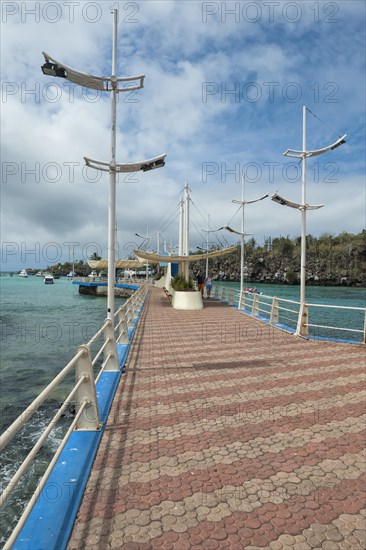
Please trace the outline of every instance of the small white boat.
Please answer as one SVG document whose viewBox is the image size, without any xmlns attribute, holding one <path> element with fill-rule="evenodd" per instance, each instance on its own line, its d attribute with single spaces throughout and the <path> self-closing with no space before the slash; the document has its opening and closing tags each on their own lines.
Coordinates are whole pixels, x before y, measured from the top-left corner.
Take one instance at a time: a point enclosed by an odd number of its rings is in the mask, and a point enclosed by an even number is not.
<svg viewBox="0 0 366 550">
<path fill-rule="evenodd" d="M 75 274 L 72 270 L 67 276 L 68 279 L 73 279 L 75 276 Z"/>
<path fill-rule="evenodd" d="M 20 277 L 26 278 L 28 277 L 28 273 L 27 273 L 26 269 L 23 269 L 19 274 Z"/>
<path fill-rule="evenodd" d="M 44 275 L 42 271 L 40 271 L 36 273 L 36 276 L 39 277 L 43 277 Z"/>
<path fill-rule="evenodd" d="M 54 284 L 54 278 L 52 274 L 46 274 L 44 277 L 44 283 L 47 284 Z"/>
</svg>

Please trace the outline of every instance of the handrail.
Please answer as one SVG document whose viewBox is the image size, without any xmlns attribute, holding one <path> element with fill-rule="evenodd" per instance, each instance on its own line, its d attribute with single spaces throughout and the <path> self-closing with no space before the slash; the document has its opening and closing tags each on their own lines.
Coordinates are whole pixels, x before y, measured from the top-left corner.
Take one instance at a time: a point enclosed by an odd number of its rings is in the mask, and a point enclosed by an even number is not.
<svg viewBox="0 0 366 550">
<path fill-rule="evenodd" d="M 83 350 L 80 350 L 64 368 L 42 392 L 23 412 L 0 437 L 0 451 L 2 451 L 13 438 L 16 434 L 39 408 L 48 396 L 51 391 L 60 383 L 83 354 Z"/>
<path fill-rule="evenodd" d="M 366 344 L 366 308 L 360 307 L 344 306 L 340 306 L 332 304 L 327 304 L 305 303 L 306 314 L 302 313 L 303 317 L 298 334 L 301 336 L 308 336 L 307 330 L 309 327 L 317 329 L 325 329 L 329 330 L 350 332 L 363 334 L 363 339 L 361 343 Z M 300 314 L 300 302 L 290 299 L 254 293 L 243 289 L 243 295 L 241 298 L 241 311 L 246 313 L 255 317 L 264 317 L 266 322 L 283 330 L 287 330 L 292 328 L 284 326 L 280 319 L 294 324 L 298 323 L 298 319 Z M 310 307 L 325 308 L 336 310 L 348 310 L 354 312 L 364 312 L 364 321 L 363 328 L 354 328 L 339 326 L 332 326 L 319 322 L 320 323 L 309 322 L 309 315 L 308 310 Z M 213 292 L 214 297 L 222 301 L 227 301 L 225 293 L 229 292 L 229 296 L 236 295 L 236 305 L 239 305 L 240 295 L 240 291 L 232 288 L 221 285 L 215 285 Z M 285 307 L 282 303 L 287 304 L 294 304 L 296 308 Z M 289 316 L 290 314 L 297 317 L 296 319 Z M 229 299 L 231 305 L 233 301 Z"/>
<path fill-rule="evenodd" d="M 0 438 L 0 450 L 4 449 L 24 426 L 66 376 L 74 367 L 76 374 L 76 381 L 71 390 L 17 470 L 3 491 L 0 497 L 0 506 L 3 506 L 27 470 L 48 437 L 70 404 L 74 399 L 76 406 L 76 414 L 68 430 L 45 472 L 41 480 L 4 548 L 10 549 L 31 511 L 69 437 L 74 430 L 99 431 L 101 427 L 99 408 L 96 393 L 96 384 L 105 370 L 114 371 L 120 370 L 116 344 L 119 340 L 124 329 L 126 329 L 126 338 L 129 343 L 129 326 L 131 311 L 133 319 L 137 320 L 148 291 L 148 286 L 146 282 L 116 311 L 115 316 L 118 320 L 117 326 L 108 318 L 102 326 L 86 344 L 80 345 L 74 356 L 60 372 L 4 432 Z M 94 376 L 94 368 L 102 355 L 104 359 L 98 374 Z M 91 354 L 92 347 L 102 338 L 102 343 L 96 351 L 93 360 Z M 92 414 L 81 415 L 86 407 L 91 407 Z"/>
<path fill-rule="evenodd" d="M 26 507 L 21 517 L 11 535 L 4 546 L 3 550 L 11 550 L 12 546 L 24 525 L 31 512 L 33 507 L 43 490 L 50 474 L 60 455 L 84 410 L 88 403 L 84 401 L 69 428 L 57 450 L 36 489 Z"/>
</svg>

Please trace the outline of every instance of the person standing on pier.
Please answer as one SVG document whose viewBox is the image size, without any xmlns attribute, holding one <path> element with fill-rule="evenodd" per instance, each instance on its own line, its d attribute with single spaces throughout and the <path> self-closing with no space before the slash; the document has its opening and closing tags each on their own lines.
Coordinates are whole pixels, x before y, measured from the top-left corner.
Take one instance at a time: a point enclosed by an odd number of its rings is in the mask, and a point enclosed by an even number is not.
<svg viewBox="0 0 366 550">
<path fill-rule="evenodd" d="M 205 282 L 204 276 L 200 273 L 202 272 L 199 271 L 196 278 L 198 291 L 200 291 L 203 298 Z"/>
<path fill-rule="evenodd" d="M 209 273 L 205 281 L 206 289 L 206 295 L 208 299 L 210 298 L 212 287 L 212 279 L 210 275 Z"/>
</svg>

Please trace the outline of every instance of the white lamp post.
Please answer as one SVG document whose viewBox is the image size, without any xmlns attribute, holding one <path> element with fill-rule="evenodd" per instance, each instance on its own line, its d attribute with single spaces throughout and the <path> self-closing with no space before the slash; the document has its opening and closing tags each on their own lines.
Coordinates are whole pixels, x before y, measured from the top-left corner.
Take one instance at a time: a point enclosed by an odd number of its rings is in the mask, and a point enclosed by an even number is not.
<svg viewBox="0 0 366 550">
<path fill-rule="evenodd" d="M 206 233 L 206 251 L 207 255 L 206 260 L 206 264 L 205 277 L 207 280 L 208 276 L 208 258 L 209 240 L 208 242 L 209 233 L 212 232 L 209 228 L 210 226 L 210 214 L 208 214 L 208 218 L 207 229 L 201 229 L 203 230 L 201 231 Z"/>
<path fill-rule="evenodd" d="M 233 233 L 239 234 L 241 237 L 241 268 L 240 291 L 240 296 L 238 305 L 238 309 L 242 308 L 241 307 L 242 298 L 244 283 L 244 269 L 245 247 L 245 236 L 254 234 L 250 233 L 245 233 L 244 229 L 245 225 L 245 205 L 254 203 L 262 200 L 268 197 L 269 195 L 268 193 L 258 198 L 248 201 L 244 201 L 244 188 L 245 180 L 243 175 L 242 182 L 242 196 L 241 200 L 232 200 L 233 203 L 241 205 L 242 213 L 241 228 L 241 232 L 237 232 L 228 226 L 224 226 L 224 230 L 225 229 Z"/>
<path fill-rule="evenodd" d="M 116 189 L 116 173 L 120 172 L 124 173 L 150 170 L 162 167 L 165 163 L 165 154 L 154 158 L 135 163 L 116 164 L 116 112 L 117 94 L 121 92 L 129 92 L 143 88 L 145 75 L 141 75 L 126 77 L 117 77 L 117 36 L 118 14 L 117 9 L 112 9 L 113 19 L 112 69 L 111 77 L 92 75 L 78 71 L 60 62 L 43 52 L 45 60 L 42 70 L 44 74 L 64 78 L 80 86 L 98 90 L 111 92 L 111 158 L 110 162 L 99 161 L 84 157 L 87 166 L 99 170 L 109 172 L 110 176 L 109 195 L 108 236 L 108 280 L 107 303 L 107 317 L 114 323 L 114 299 L 115 277 L 115 233 Z"/>
<path fill-rule="evenodd" d="M 307 335 L 307 327 L 305 327 L 307 313 L 305 305 L 306 260 L 306 214 L 307 210 L 313 210 L 318 209 L 324 206 L 323 204 L 319 205 L 309 205 L 306 201 L 306 159 L 312 157 L 320 155 L 334 149 L 339 146 L 345 143 L 346 134 L 341 137 L 334 143 L 326 147 L 316 150 L 306 150 L 306 114 L 307 108 L 303 105 L 303 142 L 301 151 L 289 149 L 285 151 L 284 155 L 293 158 L 299 158 L 302 162 L 302 200 L 301 204 L 289 200 L 282 197 L 276 193 L 271 196 L 271 199 L 279 204 L 300 210 L 301 214 L 301 254 L 300 277 L 300 308 L 296 332 L 297 335 Z"/>
</svg>

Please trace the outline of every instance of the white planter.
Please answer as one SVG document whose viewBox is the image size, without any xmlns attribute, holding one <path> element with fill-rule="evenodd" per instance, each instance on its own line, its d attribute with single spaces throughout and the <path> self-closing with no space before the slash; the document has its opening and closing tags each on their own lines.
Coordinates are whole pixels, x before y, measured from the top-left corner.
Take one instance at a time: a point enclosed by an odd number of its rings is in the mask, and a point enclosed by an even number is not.
<svg viewBox="0 0 366 550">
<path fill-rule="evenodd" d="M 200 291 L 176 291 L 172 288 L 172 304 L 175 309 L 190 310 L 198 310 L 203 309 L 203 304 L 202 295 Z"/>
</svg>

